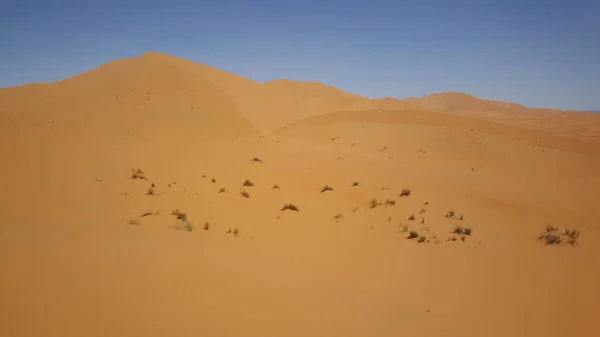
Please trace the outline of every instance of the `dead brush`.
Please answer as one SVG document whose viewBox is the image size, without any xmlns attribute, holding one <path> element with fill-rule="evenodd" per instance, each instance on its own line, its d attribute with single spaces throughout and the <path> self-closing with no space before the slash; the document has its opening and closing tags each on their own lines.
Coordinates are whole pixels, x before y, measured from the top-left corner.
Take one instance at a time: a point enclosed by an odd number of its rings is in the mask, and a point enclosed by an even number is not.
<svg viewBox="0 0 600 337">
<path fill-rule="evenodd" d="M 281 211 L 284 211 L 289 210 L 298 212 L 299 210 L 298 206 L 292 203 L 287 203 L 282 206 Z"/>
<path fill-rule="evenodd" d="M 339 213 L 337 214 L 332 218 L 335 220 L 339 220 L 344 219 L 344 218 L 343 214 Z"/>
<path fill-rule="evenodd" d="M 175 216 L 176 218 L 177 219 L 185 222 L 186 221 L 188 220 L 187 214 L 178 209 L 175 209 L 169 214 Z"/>
<path fill-rule="evenodd" d="M 407 188 L 403 188 L 403 189 L 400 194 L 400 197 L 411 196 L 412 192 L 411 193 L 411 189 Z"/>
<path fill-rule="evenodd" d="M 381 201 L 380 203 L 376 198 L 374 198 L 370 200 L 369 204 L 371 209 L 372 209 L 380 205 L 381 205 Z"/>
<path fill-rule="evenodd" d="M 159 210 L 158 210 L 155 212 L 147 211 L 141 214 L 140 217 L 144 217 L 149 216 L 159 215 Z"/>
<path fill-rule="evenodd" d="M 246 191 L 242 191 L 238 194 L 244 198 L 250 198 L 250 194 Z"/>
<path fill-rule="evenodd" d="M 150 196 L 154 196 L 158 195 L 157 190 L 156 192 L 156 187 L 154 183 L 151 184 L 151 185 L 145 193 L 145 195 Z"/>
<path fill-rule="evenodd" d="M 409 236 L 406 238 L 410 239 L 414 239 L 419 237 L 419 235 L 417 231 L 412 230 L 412 231 L 409 232 Z"/>
<path fill-rule="evenodd" d="M 320 192 L 323 193 L 327 191 L 333 191 L 335 190 L 331 187 L 327 185 L 326 185 L 324 186 L 323 186 Z"/>
<path fill-rule="evenodd" d="M 145 174 L 141 169 L 137 168 L 138 169 L 132 169 L 131 179 L 138 179 L 147 180 L 147 178 Z"/>
<path fill-rule="evenodd" d="M 246 187 L 254 187 L 255 185 L 251 180 L 247 179 L 243 182 L 243 186 Z"/>
<path fill-rule="evenodd" d="M 415 220 L 415 216 L 414 213 L 410 215 L 408 219 L 408 220 L 412 221 Z"/>
<path fill-rule="evenodd" d="M 224 193 L 228 191 L 224 188 L 220 188 L 218 192 L 219 193 Z"/>
<path fill-rule="evenodd" d="M 251 162 L 263 163 L 263 160 L 258 157 L 255 157 L 251 159 Z"/>
<path fill-rule="evenodd" d="M 396 201 L 391 199 L 386 199 L 385 204 L 387 206 L 394 206 L 396 203 Z"/>
</svg>

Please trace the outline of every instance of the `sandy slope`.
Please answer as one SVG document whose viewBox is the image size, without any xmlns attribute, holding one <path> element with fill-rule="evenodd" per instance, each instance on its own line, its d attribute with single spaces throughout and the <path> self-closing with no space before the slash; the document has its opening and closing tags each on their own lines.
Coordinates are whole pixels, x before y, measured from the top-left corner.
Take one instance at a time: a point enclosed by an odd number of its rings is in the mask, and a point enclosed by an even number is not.
<svg viewBox="0 0 600 337">
<path fill-rule="evenodd" d="M 61 82 L 0 90 L 0 154 L 4 159 L 0 181 L 0 336 L 419 336 L 597 336 L 600 332 L 594 320 L 600 310 L 599 237 L 600 137 L 576 126 L 597 130 L 594 117 L 555 112 L 554 122 L 531 113 L 526 127 L 512 122 L 494 123 L 480 116 L 446 112 L 389 99 L 369 101 L 321 85 L 280 82 L 261 84 L 163 55 L 148 54 L 136 59 L 121 60 Z M 544 246 L 536 237 L 548 225 L 576 227 L 581 231 L 580 246 Z M 277 105 L 298 99 L 306 107 L 322 104 L 325 108 L 311 114 L 300 108 L 281 118 Z M 190 232 L 172 229 L 176 219 L 168 214 L 175 208 L 185 211 L 197 230 Z M 473 234 L 462 241 L 447 241 L 456 225 L 473 228 Z M 257 98 L 254 111 L 239 105 L 249 99 L 247 91 L 265 99 L 261 116 Z M 406 239 L 403 225 L 428 238 L 428 244 Z M 149 180 L 130 180 L 131 168 L 143 168 Z M 395 205 L 368 206 L 371 198 L 395 200 Z M 279 211 L 284 203 L 298 204 L 299 212 Z M 156 185 L 157 196 L 144 195 L 152 183 Z M 412 188 L 412 196 L 398 197 L 404 187 Z M 245 178 L 254 181 L 255 187 L 241 187 Z M 449 209 L 456 210 L 456 218 L 444 218 Z M 239 238 L 226 232 L 238 227 Z M 340 111 L 328 114 L 325 110 L 341 106 Z M 258 137 L 259 130 L 278 130 Z M 320 193 L 326 183 L 335 190 Z M 250 198 L 241 198 L 240 190 L 250 192 Z M 147 211 L 160 214 L 140 218 Z M 126 224 L 136 218 L 140 226 Z M 295 122 L 281 128 L 285 119 Z M 251 162 L 256 155 L 265 162 Z"/>
</svg>

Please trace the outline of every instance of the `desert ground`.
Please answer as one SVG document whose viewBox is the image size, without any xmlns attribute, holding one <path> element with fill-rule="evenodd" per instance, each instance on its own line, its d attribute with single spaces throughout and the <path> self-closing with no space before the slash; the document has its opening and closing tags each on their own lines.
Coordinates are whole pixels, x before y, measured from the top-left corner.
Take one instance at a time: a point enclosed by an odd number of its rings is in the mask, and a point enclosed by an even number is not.
<svg viewBox="0 0 600 337">
<path fill-rule="evenodd" d="M 527 108 L 516 104 L 483 100 L 461 93 L 444 93 L 410 99 L 369 99 L 314 82 L 275 81 L 260 83 L 199 64 L 162 54 L 148 53 L 136 58 L 118 60 L 65 80 L 0 89 L 0 289 L 0 337 L 295 336 L 599 336 L 600 289 L 600 114 Z"/>
</svg>

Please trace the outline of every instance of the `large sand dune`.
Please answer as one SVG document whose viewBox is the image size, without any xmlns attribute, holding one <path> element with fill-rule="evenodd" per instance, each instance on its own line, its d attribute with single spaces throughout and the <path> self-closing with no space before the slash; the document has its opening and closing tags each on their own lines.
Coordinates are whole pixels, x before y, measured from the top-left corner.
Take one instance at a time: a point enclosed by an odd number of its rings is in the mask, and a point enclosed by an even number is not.
<svg viewBox="0 0 600 337">
<path fill-rule="evenodd" d="M 464 94 L 446 93 L 415 99 L 369 99 L 317 83 L 276 80 L 264 84 L 168 55 L 149 53 L 133 59 L 119 60 L 63 81 L 0 89 L 0 153 L 4 159 L 0 179 L 0 336 L 350 336 L 599 336 L 595 319 L 600 311 L 600 209 L 600 118 L 594 114 L 526 108 L 519 105 L 481 100 Z M 549 225 L 579 229 L 577 244 L 546 245 L 537 237 Z M 190 232 L 171 213 L 175 208 L 185 212 L 195 229 Z M 131 179 L 133 168 L 143 169 L 147 179 Z M 457 226 L 473 230 L 469 236 L 451 233 Z M 297 204 L 299 211 L 280 210 L 285 203 Z M 412 230 L 426 241 L 406 238 Z M 410 196 L 399 196 L 404 188 L 411 188 Z M 255 186 L 242 186 L 247 178 Z M 321 192 L 326 184 L 334 190 Z"/>
</svg>

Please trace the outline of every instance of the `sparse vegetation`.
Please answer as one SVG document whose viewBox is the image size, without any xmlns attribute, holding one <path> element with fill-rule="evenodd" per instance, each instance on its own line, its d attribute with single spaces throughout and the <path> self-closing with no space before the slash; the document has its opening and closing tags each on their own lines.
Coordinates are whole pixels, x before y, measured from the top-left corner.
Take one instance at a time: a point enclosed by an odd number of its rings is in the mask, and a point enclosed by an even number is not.
<svg viewBox="0 0 600 337">
<path fill-rule="evenodd" d="M 147 180 L 147 178 L 145 174 L 141 169 L 137 168 L 138 169 L 132 169 L 132 172 L 131 179 L 138 179 Z"/>
<path fill-rule="evenodd" d="M 410 226 L 404 225 L 402 227 L 402 231 L 400 232 L 407 232 L 409 227 Z"/>
<path fill-rule="evenodd" d="M 415 220 L 415 215 L 413 214 L 415 213 L 411 214 L 411 216 L 409 216 L 408 220 L 412 220 L 411 221 Z"/>
<path fill-rule="evenodd" d="M 335 190 L 331 187 L 327 185 L 326 185 L 324 186 L 323 186 L 320 192 L 323 193 L 327 191 L 333 191 Z"/>
<path fill-rule="evenodd" d="M 412 239 L 420 237 L 419 236 L 418 232 L 413 230 L 414 231 L 410 231 L 409 234 L 408 239 Z"/>
<path fill-rule="evenodd" d="M 472 233 L 472 229 L 469 227 L 463 229 L 463 233 L 466 235 L 469 235 L 469 237 Z"/>
<path fill-rule="evenodd" d="M 238 228 L 237 227 L 233 229 L 233 236 L 235 237 L 239 237 L 240 233 L 239 235 L 240 232 Z"/>
<path fill-rule="evenodd" d="M 388 206 L 394 206 L 396 202 L 394 201 L 396 200 L 387 199 L 386 200 L 385 204 Z"/>
<path fill-rule="evenodd" d="M 140 221 L 136 219 L 129 219 L 127 222 L 129 225 L 138 226 L 140 225 Z"/>
<path fill-rule="evenodd" d="M 216 179 L 215 178 L 211 178 L 211 183 L 216 183 Z"/>
<path fill-rule="evenodd" d="M 339 213 L 335 215 L 334 218 L 335 220 L 339 220 L 344 218 L 343 214 Z"/>
<path fill-rule="evenodd" d="M 388 147 L 387 146 L 383 146 L 385 147 L 380 148 L 380 152 L 382 152 L 386 151 Z"/>
<path fill-rule="evenodd" d="M 374 198 L 369 202 L 370 206 L 371 209 L 376 207 L 382 204 L 375 198 Z"/>
<path fill-rule="evenodd" d="M 421 224 L 424 224 L 425 223 L 425 219 L 423 217 L 421 220 Z"/>
<path fill-rule="evenodd" d="M 357 212 L 359 209 L 358 205 L 357 207 L 353 208 L 352 211 L 353 212 Z"/>
<path fill-rule="evenodd" d="M 159 215 L 159 211 L 158 210 L 155 212 L 147 211 L 141 214 L 140 217 L 144 217 L 148 216 Z"/>
<path fill-rule="evenodd" d="M 189 220 L 188 219 L 187 214 L 178 209 L 176 209 L 172 211 L 170 215 L 172 215 L 176 217 L 176 219 L 186 222 L 185 221 Z"/>
<path fill-rule="evenodd" d="M 419 243 L 425 242 L 427 239 L 425 236 L 420 236 L 417 241 Z"/>
<path fill-rule="evenodd" d="M 411 189 L 407 188 L 403 188 L 402 193 L 401 191 L 400 197 L 409 196 L 411 196 Z"/>
<path fill-rule="evenodd" d="M 446 213 L 445 217 L 447 218 L 451 218 L 455 216 L 455 211 L 452 209 L 451 209 Z"/>
<path fill-rule="evenodd" d="M 210 224 L 209 222 L 205 222 L 204 226 L 204 230 L 208 231 L 210 228 Z"/>
<path fill-rule="evenodd" d="M 282 206 L 281 211 L 289 210 L 298 212 L 299 210 L 299 209 L 295 204 L 291 203 L 287 203 Z"/>
<path fill-rule="evenodd" d="M 459 220 L 464 220 L 464 215 L 461 215 L 459 218 Z"/>
<path fill-rule="evenodd" d="M 566 236 L 567 238 L 566 243 L 573 246 L 578 245 L 578 239 L 580 235 L 579 231 L 575 229 L 570 230 L 566 226 L 565 233 L 559 234 L 557 228 L 547 224 L 545 232 L 544 230 L 537 239 L 545 241 L 545 245 L 556 245 L 560 244 L 565 243 L 560 236 Z"/>
<path fill-rule="evenodd" d="M 420 212 L 418 213 L 421 214 L 422 214 L 426 212 L 426 209 L 425 208 L 421 208 Z"/>
<path fill-rule="evenodd" d="M 186 220 L 182 220 L 182 221 L 177 222 L 174 227 L 177 230 L 184 230 L 190 232 L 194 230 L 196 230 L 195 229 L 194 225 L 190 222 Z"/>
<path fill-rule="evenodd" d="M 250 161 L 254 162 L 263 163 L 263 160 L 258 157 L 255 157 Z"/>
<path fill-rule="evenodd" d="M 156 190 L 156 187 L 154 183 L 153 182 L 146 192 L 145 195 L 154 195 L 154 196 L 158 194 Z"/>
<path fill-rule="evenodd" d="M 273 189 L 280 189 L 280 186 L 278 184 L 274 184 L 272 188 Z"/>
<path fill-rule="evenodd" d="M 250 198 L 250 194 L 246 191 L 242 191 L 238 194 L 244 198 Z"/>
<path fill-rule="evenodd" d="M 353 182 L 352 186 L 355 187 L 355 186 L 359 186 L 359 182 L 355 181 L 356 182 Z"/>
<path fill-rule="evenodd" d="M 224 193 L 228 191 L 224 188 L 220 188 L 218 192 L 219 193 Z"/>
<path fill-rule="evenodd" d="M 248 187 L 253 187 L 255 186 L 253 182 L 251 180 L 247 179 L 243 182 L 243 186 Z"/>
</svg>

